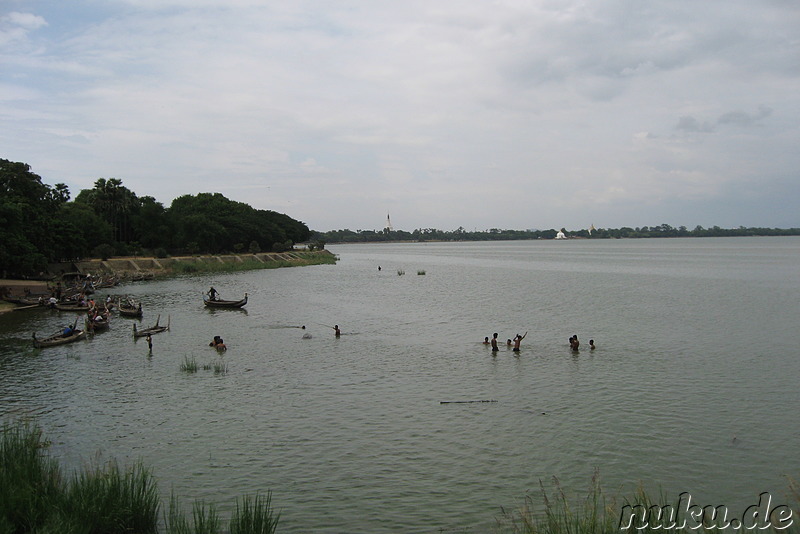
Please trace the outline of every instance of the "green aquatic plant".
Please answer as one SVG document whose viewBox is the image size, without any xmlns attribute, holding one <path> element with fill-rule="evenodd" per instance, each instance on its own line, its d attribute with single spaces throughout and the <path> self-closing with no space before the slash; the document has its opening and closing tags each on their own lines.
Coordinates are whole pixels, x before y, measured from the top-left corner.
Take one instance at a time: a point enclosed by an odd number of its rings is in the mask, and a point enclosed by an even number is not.
<svg viewBox="0 0 800 534">
<path fill-rule="evenodd" d="M 418 270 L 417 273 L 419 275 L 425 275 L 426 273 L 426 271 L 424 270 Z"/>
<path fill-rule="evenodd" d="M 87 469 L 75 474 L 63 492 L 59 508 L 63 516 L 69 523 L 86 527 L 88 532 L 108 533 L 117 532 L 156 532 L 160 505 L 157 487 L 151 472 L 140 463 L 124 469 L 120 468 L 115 461 L 110 461 L 106 465 L 96 469 Z"/>
<path fill-rule="evenodd" d="M 213 368 L 215 376 L 216 375 L 223 374 L 227 374 L 228 370 L 227 365 L 225 362 L 221 361 L 217 361 L 213 363 Z"/>
<path fill-rule="evenodd" d="M 62 477 L 59 465 L 45 452 L 50 443 L 44 439 L 41 430 L 25 422 L 14 424 L 3 423 L 0 447 L 0 526 L 4 523 L 13 526 L 23 525 L 31 531 L 44 525 L 49 514 L 47 510 L 54 506 L 60 496 L 62 484 Z M 4 533 L 14 530 L 2 529 Z"/>
<path fill-rule="evenodd" d="M 198 370 L 198 365 L 194 356 L 190 357 L 188 356 L 184 356 L 184 359 L 180 366 L 180 370 L 185 372 L 192 373 L 196 373 Z"/>
<path fill-rule="evenodd" d="M 280 515 L 280 512 L 274 513 L 271 507 L 271 492 L 267 492 L 265 496 L 258 494 L 254 496 L 244 496 L 241 500 L 237 499 L 236 508 L 231 518 L 230 525 L 230 534 L 272 534 L 276 531 Z"/>
<path fill-rule="evenodd" d="M 190 522 L 181 508 L 177 498 L 173 493 L 170 498 L 168 510 L 164 520 L 166 528 L 166 534 L 220 534 L 221 522 L 220 518 L 213 503 L 209 504 L 202 501 L 195 501 L 192 506 L 192 521 Z"/>
</svg>

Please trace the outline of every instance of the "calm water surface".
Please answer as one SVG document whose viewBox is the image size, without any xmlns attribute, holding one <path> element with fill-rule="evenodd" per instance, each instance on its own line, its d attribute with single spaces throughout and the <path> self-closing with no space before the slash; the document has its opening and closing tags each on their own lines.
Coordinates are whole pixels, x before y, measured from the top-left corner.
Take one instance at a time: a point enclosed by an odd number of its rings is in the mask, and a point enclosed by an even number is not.
<svg viewBox="0 0 800 534">
<path fill-rule="evenodd" d="M 5 421 L 34 416 L 53 442 L 53 453 L 75 469 L 113 458 L 128 462 L 140 459 L 153 468 L 162 494 L 214 501 L 226 515 L 236 496 L 269 489 L 282 515 L 281 532 L 490 532 L 502 507 L 513 508 L 555 476 L 571 495 L 585 490 L 596 467 L 608 493 L 629 492 L 638 484 L 673 495 L 688 490 L 696 502 L 743 510 L 765 490 L 784 501 L 788 476 L 800 477 L 800 362 L 800 239 L 796 238 L 689 239 L 341 245 L 328 247 L 341 258 L 337 265 L 189 277 L 116 287 L 110 293 L 138 297 L 146 309 L 140 328 L 169 317 L 172 331 L 155 336 L 152 358 L 145 342 L 131 337 L 133 320 L 115 317 L 110 331 L 71 346 L 32 350 L 30 333 L 51 334 L 74 316 L 56 311 L 0 315 L 0 418 Z M 204 309 L 201 296 L 212 284 L 229 300 L 250 293 L 246 311 Z M 497 331 L 502 341 L 528 331 L 519 356 L 503 347 L 495 358 L 481 340 Z M 180 365 L 187 356 L 201 364 L 224 360 L 228 374 L 181 372 Z M 221 358 L 206 344 L 220 334 L 231 348 Z M 579 355 L 569 352 L 567 339 L 576 333 L 583 344 Z M 332 324 L 339 324 L 345 334 L 335 339 Z M 590 337 L 599 348 L 588 351 Z"/>
</svg>

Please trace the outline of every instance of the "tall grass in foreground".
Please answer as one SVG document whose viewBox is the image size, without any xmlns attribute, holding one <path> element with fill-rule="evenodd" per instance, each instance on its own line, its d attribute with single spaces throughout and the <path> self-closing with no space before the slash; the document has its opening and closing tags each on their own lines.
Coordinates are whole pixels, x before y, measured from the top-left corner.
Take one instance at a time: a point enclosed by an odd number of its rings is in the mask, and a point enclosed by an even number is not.
<svg viewBox="0 0 800 534">
<path fill-rule="evenodd" d="M 97 468 L 86 469 L 67 479 L 56 460 L 50 457 L 47 451 L 49 445 L 38 428 L 26 423 L 3 424 L 0 440 L 0 534 L 22 533 L 53 534 L 87 534 L 158 533 L 165 527 L 168 534 L 222 534 L 222 522 L 213 504 L 194 502 L 191 521 L 181 512 L 173 495 L 167 512 L 161 517 L 159 492 L 152 472 L 140 463 L 122 469 L 113 461 Z M 232 534 L 274 534 L 280 514 L 271 510 L 271 492 L 265 498 L 244 496 L 232 515 L 228 532 Z"/>
<path fill-rule="evenodd" d="M 793 480 L 789 480 L 789 496 L 794 502 L 782 505 L 783 511 L 789 513 L 791 519 L 781 521 L 773 504 L 772 517 L 754 516 L 752 522 L 742 523 L 744 512 L 737 516 L 734 510 L 727 511 L 727 517 L 721 517 L 720 513 L 724 506 L 695 506 L 696 517 L 684 512 L 687 504 L 679 498 L 671 500 L 661 493 L 655 498 L 647 493 L 642 487 L 638 488 L 632 498 L 616 496 L 607 497 L 601 489 L 597 470 L 592 478 L 588 493 L 582 498 L 570 501 L 557 479 L 553 476 L 553 489 L 549 492 L 540 481 L 541 495 L 538 500 L 526 494 L 524 504 L 517 510 L 501 510 L 502 514 L 497 520 L 495 533 L 537 534 L 683 534 L 731 532 L 736 533 L 764 532 L 793 534 L 800 533 L 800 489 Z"/>
</svg>

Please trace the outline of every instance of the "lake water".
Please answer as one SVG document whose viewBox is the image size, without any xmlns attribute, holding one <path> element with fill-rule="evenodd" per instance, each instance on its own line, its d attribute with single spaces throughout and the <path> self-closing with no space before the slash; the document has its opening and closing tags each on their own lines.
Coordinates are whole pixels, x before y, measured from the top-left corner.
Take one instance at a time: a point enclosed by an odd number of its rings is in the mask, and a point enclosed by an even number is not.
<svg viewBox="0 0 800 534">
<path fill-rule="evenodd" d="M 686 490 L 699 505 L 725 505 L 740 512 L 768 490 L 776 501 L 786 501 L 787 476 L 800 477 L 800 322 L 800 239 L 792 237 L 380 244 L 328 246 L 340 259 L 337 265 L 291 268 L 137 283 L 111 289 L 111 294 L 136 296 L 144 305 L 142 328 L 170 318 L 171 331 L 155 336 L 152 358 L 144 340 L 133 341 L 131 319 L 114 317 L 110 331 L 70 346 L 33 350 L 30 333 L 50 334 L 74 316 L 53 310 L 0 315 L 0 420 L 35 417 L 53 443 L 52 452 L 71 468 L 115 458 L 125 463 L 140 459 L 153 468 L 162 494 L 215 502 L 226 517 L 235 496 L 272 489 L 274 506 L 282 511 L 280 532 L 490 532 L 502 507 L 513 508 L 556 476 L 570 496 L 585 492 L 597 467 L 606 493 L 631 493 L 638 483 L 674 497 Z M 201 295 L 213 284 L 227 300 L 250 294 L 245 311 L 204 309 Z M 518 356 L 503 345 L 495 357 L 481 341 L 496 331 L 502 341 L 527 332 Z M 180 371 L 186 356 L 201 364 L 224 360 L 228 373 Z M 230 349 L 220 358 L 207 342 L 221 334 Z M 579 354 L 570 352 L 567 339 L 575 333 L 582 342 Z M 339 324 L 344 334 L 335 339 L 332 324 Z M 598 349 L 587 350 L 592 337 Z"/>
</svg>

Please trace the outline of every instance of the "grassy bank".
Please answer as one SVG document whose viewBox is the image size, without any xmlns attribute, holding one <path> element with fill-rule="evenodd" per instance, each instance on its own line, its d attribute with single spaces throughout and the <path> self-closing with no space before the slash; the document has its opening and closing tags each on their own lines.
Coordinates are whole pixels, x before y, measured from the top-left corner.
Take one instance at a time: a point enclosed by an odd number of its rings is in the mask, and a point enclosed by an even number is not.
<svg viewBox="0 0 800 534">
<path fill-rule="evenodd" d="M 256 259 L 246 259 L 234 262 L 221 262 L 199 261 L 184 259 L 177 259 L 173 262 L 162 272 L 156 272 L 156 277 L 169 276 L 175 274 L 214 273 L 229 273 L 252 270 L 327 264 L 335 264 L 337 260 L 336 256 L 326 251 L 321 252 L 305 253 L 300 257 L 289 260 L 279 259 L 268 261 L 260 261 Z"/>
<path fill-rule="evenodd" d="M 105 534 L 128 533 L 215 534 L 226 532 L 233 534 L 273 534 L 277 528 L 280 515 L 271 508 L 271 493 L 248 496 L 237 499 L 234 510 L 224 530 L 222 521 L 213 504 L 194 502 L 189 518 L 181 509 L 175 496 L 171 496 L 169 506 L 162 510 L 161 499 L 153 474 L 140 463 L 123 468 L 111 461 L 103 466 L 67 475 L 58 462 L 49 455 L 47 442 L 38 428 L 24 423 L 4 423 L 0 440 L 0 533 Z"/>
</svg>

